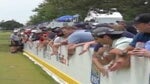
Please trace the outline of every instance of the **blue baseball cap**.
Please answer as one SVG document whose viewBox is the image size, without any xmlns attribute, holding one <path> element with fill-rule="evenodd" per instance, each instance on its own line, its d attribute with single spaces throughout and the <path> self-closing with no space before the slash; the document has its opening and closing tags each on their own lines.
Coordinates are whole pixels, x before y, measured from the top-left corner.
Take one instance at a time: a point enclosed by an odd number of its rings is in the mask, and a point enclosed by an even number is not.
<svg viewBox="0 0 150 84">
<path fill-rule="evenodd" d="M 144 13 L 142 14 L 141 14 L 136 17 L 135 16 L 134 22 L 135 24 L 142 23 L 150 23 L 150 13 Z"/>
</svg>

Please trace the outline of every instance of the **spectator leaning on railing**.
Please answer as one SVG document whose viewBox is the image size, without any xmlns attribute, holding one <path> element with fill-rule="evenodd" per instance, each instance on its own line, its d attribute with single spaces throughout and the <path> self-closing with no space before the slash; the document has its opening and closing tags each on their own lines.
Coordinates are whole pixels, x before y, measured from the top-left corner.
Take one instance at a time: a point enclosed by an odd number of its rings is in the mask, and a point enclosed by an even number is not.
<svg viewBox="0 0 150 84">
<path fill-rule="evenodd" d="M 56 36 L 57 34 L 56 38 L 55 38 L 53 43 L 51 47 L 52 47 L 53 53 L 52 51 L 51 55 L 57 55 L 58 53 L 58 48 L 62 45 L 67 45 L 67 39 L 68 35 L 67 37 L 66 33 L 64 34 L 61 29 L 62 28 L 58 28 L 53 31 L 56 33 Z"/>
<path fill-rule="evenodd" d="M 115 30 L 116 31 L 125 31 L 122 33 L 122 37 L 124 37 L 133 38 L 134 36 L 135 35 L 127 31 L 118 25 L 112 24 L 111 26 L 109 23 L 105 24 L 104 22 L 105 25 L 98 24 L 96 27 L 96 28 L 101 27 L 107 27 L 111 29 L 111 28 Z M 99 43 L 94 42 L 96 41 L 91 41 L 89 42 L 85 42 L 83 46 L 83 47 L 82 51 L 78 54 L 80 55 L 86 52 L 91 45 L 94 45 L 95 48 L 94 49 L 95 52 L 99 51 L 98 50 L 102 45 Z"/>
<path fill-rule="evenodd" d="M 138 42 L 142 42 L 146 45 L 142 47 L 144 48 L 135 48 L 131 51 L 128 53 L 135 56 L 143 56 L 150 57 L 150 46 L 149 42 L 150 38 L 150 13 L 144 13 L 146 14 L 142 14 L 136 17 L 135 20 L 135 27 L 136 25 L 138 32 L 139 30 L 139 35 L 138 33 L 136 38 L 135 36 L 133 43 L 132 41 L 131 46 L 135 47 L 136 43 Z"/>
<path fill-rule="evenodd" d="M 146 42 L 150 40 L 150 13 L 145 13 L 141 14 L 136 17 L 135 16 L 134 23 L 136 27 L 138 32 L 134 38 L 133 39 L 133 40 L 127 48 L 122 52 L 120 52 L 116 50 L 116 53 L 120 55 L 124 55 L 129 56 L 131 55 L 138 56 L 138 54 L 142 54 L 141 55 L 143 54 L 143 56 L 149 56 L 149 51 L 148 51 L 145 49 L 139 49 L 135 48 L 136 44 L 139 42 L 141 42 L 145 44 Z M 120 60 L 118 64 L 117 62 L 113 67 L 113 70 L 116 70 L 122 66 L 124 60 Z"/>
<path fill-rule="evenodd" d="M 42 33 L 41 31 L 39 42 L 37 46 L 37 49 L 39 46 L 40 49 L 45 47 L 51 42 L 52 42 L 55 37 L 55 33 L 52 32 L 52 29 L 48 28 L 45 28 L 45 27 L 41 29 Z"/>
<path fill-rule="evenodd" d="M 111 68 L 114 63 L 122 58 L 122 56 L 118 55 L 115 54 L 117 53 L 114 53 L 113 49 L 117 49 L 121 51 L 125 49 L 132 40 L 132 38 L 122 37 L 122 35 L 124 31 L 116 31 L 113 29 L 106 27 L 101 27 L 97 28 L 93 30 L 92 29 L 92 34 L 95 39 L 95 41 L 98 43 L 100 43 L 104 46 L 100 48 L 97 55 L 93 55 L 92 59 L 95 64 L 100 71 L 103 75 L 107 75 L 107 69 L 112 71 L 112 68 Z M 123 68 L 122 66 L 121 68 L 123 69 L 118 69 L 118 70 L 113 72 L 113 73 L 110 73 L 113 78 L 114 76 L 113 80 L 118 82 L 118 84 L 122 84 L 120 83 L 123 82 L 129 79 L 127 77 L 126 80 L 122 81 L 123 80 L 117 80 L 117 76 L 118 77 L 121 75 L 125 75 L 125 76 L 129 75 L 129 73 L 128 64 L 124 64 Z M 110 66 L 108 68 L 104 68 L 104 65 Z M 129 60 L 129 58 L 124 58 L 124 60 Z M 114 73 L 118 73 L 119 74 L 116 74 Z M 119 72 L 124 72 L 122 73 Z"/>
<path fill-rule="evenodd" d="M 75 50 L 75 49 L 79 43 L 80 44 L 83 45 L 82 43 L 87 42 L 94 40 L 94 39 L 91 34 L 90 32 L 87 32 L 83 29 L 78 29 L 77 27 L 69 26 L 65 26 L 67 27 L 63 27 L 62 30 L 64 34 L 65 34 L 65 33 L 69 35 L 67 39 L 68 43 L 67 48 L 68 46 L 68 56 L 72 56 L 74 54 Z"/>
</svg>

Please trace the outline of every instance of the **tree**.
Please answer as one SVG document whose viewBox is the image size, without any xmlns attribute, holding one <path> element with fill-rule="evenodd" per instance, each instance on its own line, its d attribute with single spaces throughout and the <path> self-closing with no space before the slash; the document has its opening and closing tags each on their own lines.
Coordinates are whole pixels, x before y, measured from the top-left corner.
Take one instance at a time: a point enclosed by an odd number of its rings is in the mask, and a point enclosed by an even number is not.
<svg viewBox="0 0 150 84">
<path fill-rule="evenodd" d="M 60 16 L 68 14 L 71 15 L 75 14 L 79 14 L 82 21 L 84 19 L 87 13 L 90 8 L 103 8 L 101 9 L 117 8 L 123 15 L 125 20 L 132 20 L 136 15 L 140 13 L 149 12 L 150 10 L 150 1 L 148 0 L 45 0 L 43 3 L 33 10 L 35 12 L 37 12 L 37 15 L 33 15 L 30 22 L 31 24 L 35 24 L 46 21 L 49 21 Z"/>
<path fill-rule="evenodd" d="M 15 28 L 19 28 L 24 26 L 24 25 L 20 23 L 15 21 L 16 20 L 11 20 L 7 21 L 4 21 L 0 23 L 0 27 L 1 27 L 6 30 L 13 30 Z"/>
</svg>

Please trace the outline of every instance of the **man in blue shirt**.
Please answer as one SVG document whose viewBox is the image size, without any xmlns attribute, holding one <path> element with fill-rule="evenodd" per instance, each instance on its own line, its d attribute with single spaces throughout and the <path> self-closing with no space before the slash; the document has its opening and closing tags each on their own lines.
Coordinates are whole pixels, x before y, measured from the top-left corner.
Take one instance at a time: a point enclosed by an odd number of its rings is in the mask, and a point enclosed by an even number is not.
<svg viewBox="0 0 150 84">
<path fill-rule="evenodd" d="M 75 27 L 71 26 L 67 26 L 62 28 L 63 33 L 68 35 L 67 39 L 68 45 L 67 44 L 68 52 L 68 56 L 72 56 L 75 52 L 75 48 L 78 46 L 82 45 L 86 42 L 89 42 L 94 40 L 93 36 L 92 35 L 90 32 L 86 32 L 84 29 L 80 29 L 79 27 L 79 29 Z"/>
</svg>

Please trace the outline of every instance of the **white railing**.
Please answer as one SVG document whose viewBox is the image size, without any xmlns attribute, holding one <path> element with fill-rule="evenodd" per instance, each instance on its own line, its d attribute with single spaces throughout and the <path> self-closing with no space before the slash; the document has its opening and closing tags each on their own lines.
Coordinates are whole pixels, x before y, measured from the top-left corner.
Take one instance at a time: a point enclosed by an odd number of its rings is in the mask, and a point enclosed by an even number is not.
<svg viewBox="0 0 150 84">
<path fill-rule="evenodd" d="M 59 54 L 57 55 L 52 55 L 51 57 L 50 52 L 51 54 L 52 50 L 48 45 L 47 47 L 40 50 L 36 48 L 38 42 L 30 43 L 29 42 L 25 44 L 24 51 L 30 55 L 28 56 L 34 57 L 32 58 L 41 60 L 41 64 L 42 64 L 47 68 L 53 73 L 61 79 L 69 83 L 74 84 L 91 84 L 91 77 L 92 79 L 92 84 L 150 84 L 149 79 L 150 66 L 150 62 L 149 58 L 141 57 L 136 57 L 132 56 L 131 59 L 131 67 L 127 70 L 122 70 L 114 72 L 109 72 L 109 77 L 104 77 L 99 74 L 98 71 L 92 70 L 93 65 L 92 64 L 92 60 L 93 48 L 90 48 L 88 52 L 87 52 L 82 55 L 78 55 L 79 53 L 82 49 L 82 47 L 78 47 L 76 48 L 76 52 L 69 60 L 67 57 L 67 51 L 66 46 L 61 46 L 58 51 L 59 51 Z"/>
</svg>

